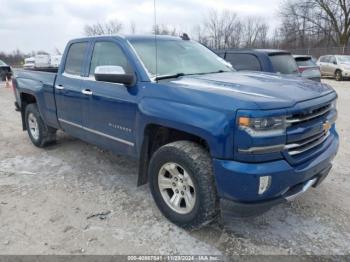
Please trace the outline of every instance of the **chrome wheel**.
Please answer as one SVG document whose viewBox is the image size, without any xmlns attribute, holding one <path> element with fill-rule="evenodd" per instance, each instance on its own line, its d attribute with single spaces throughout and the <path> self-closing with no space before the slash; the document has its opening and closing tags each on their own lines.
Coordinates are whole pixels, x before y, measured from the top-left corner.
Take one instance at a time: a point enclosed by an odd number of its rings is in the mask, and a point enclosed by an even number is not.
<svg viewBox="0 0 350 262">
<path fill-rule="evenodd" d="M 30 113 L 28 116 L 28 126 L 30 133 L 35 140 L 38 140 L 39 138 L 39 128 L 37 120 L 33 113 Z"/>
<path fill-rule="evenodd" d="M 180 214 L 186 214 L 190 213 L 193 209 L 195 205 L 196 199 L 196 191 L 192 180 L 190 176 L 186 170 L 178 164 L 174 163 L 165 163 L 161 168 L 158 175 L 158 183 L 159 189 L 163 199 L 170 208 L 176 212 Z"/>
</svg>

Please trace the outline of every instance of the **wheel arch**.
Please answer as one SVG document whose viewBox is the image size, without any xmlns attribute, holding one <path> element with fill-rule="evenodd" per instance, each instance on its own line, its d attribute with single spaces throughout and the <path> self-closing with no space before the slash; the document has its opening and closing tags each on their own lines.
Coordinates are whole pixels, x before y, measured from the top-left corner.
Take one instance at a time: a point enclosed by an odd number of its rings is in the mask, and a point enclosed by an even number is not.
<svg viewBox="0 0 350 262">
<path fill-rule="evenodd" d="M 204 148 L 210 153 L 210 148 L 207 140 L 199 135 L 187 132 L 187 131 L 158 124 L 150 123 L 145 127 L 143 136 L 143 140 L 140 151 L 138 180 L 137 185 L 140 186 L 146 184 L 148 181 L 148 170 L 149 162 L 154 152 L 156 152 L 161 146 L 177 141 L 185 140 L 194 142 L 200 145 Z"/>
</svg>

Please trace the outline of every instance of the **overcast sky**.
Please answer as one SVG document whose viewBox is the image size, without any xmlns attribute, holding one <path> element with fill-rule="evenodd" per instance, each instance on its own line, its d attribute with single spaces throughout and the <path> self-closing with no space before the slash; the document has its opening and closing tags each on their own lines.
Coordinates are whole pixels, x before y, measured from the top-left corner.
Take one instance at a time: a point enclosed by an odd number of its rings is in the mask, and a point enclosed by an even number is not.
<svg viewBox="0 0 350 262">
<path fill-rule="evenodd" d="M 131 20 L 136 26 L 136 33 L 150 33 L 153 23 L 153 0 L 29 0 L 0 0 L 0 51 L 10 52 L 18 48 L 22 51 L 27 52 L 34 50 L 43 50 L 51 52 L 56 48 L 62 51 L 67 41 L 84 35 L 84 25 L 116 19 L 124 23 L 124 33 L 129 33 Z M 195 25 L 203 22 L 205 16 L 210 9 L 223 10 L 231 10 L 243 17 L 253 15 L 265 17 L 272 27 L 278 22 L 276 15 L 280 0 L 156 0 L 158 24 L 172 25 L 189 33 Z"/>
</svg>

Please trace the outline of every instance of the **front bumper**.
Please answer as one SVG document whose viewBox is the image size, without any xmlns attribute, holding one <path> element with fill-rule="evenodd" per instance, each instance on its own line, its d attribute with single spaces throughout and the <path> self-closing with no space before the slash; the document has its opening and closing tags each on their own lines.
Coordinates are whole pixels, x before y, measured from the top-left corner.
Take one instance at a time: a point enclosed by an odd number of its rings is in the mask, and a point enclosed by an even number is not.
<svg viewBox="0 0 350 262">
<path fill-rule="evenodd" d="M 339 144 L 339 138 L 335 132 L 333 139 L 328 148 L 319 155 L 305 163 L 294 166 L 290 165 L 286 160 L 281 160 L 263 163 L 245 163 L 233 161 L 214 159 L 214 172 L 219 196 L 223 202 L 229 202 L 238 206 L 244 206 L 253 209 L 257 208 L 258 206 L 267 208 L 272 206 L 292 199 L 292 195 L 298 194 L 298 188 L 303 192 L 302 187 L 315 178 L 313 185 L 319 184 L 328 173 L 331 168 L 331 163 L 338 150 Z M 270 186 L 263 194 L 259 194 L 259 182 L 261 176 L 271 176 L 271 181 Z"/>
</svg>

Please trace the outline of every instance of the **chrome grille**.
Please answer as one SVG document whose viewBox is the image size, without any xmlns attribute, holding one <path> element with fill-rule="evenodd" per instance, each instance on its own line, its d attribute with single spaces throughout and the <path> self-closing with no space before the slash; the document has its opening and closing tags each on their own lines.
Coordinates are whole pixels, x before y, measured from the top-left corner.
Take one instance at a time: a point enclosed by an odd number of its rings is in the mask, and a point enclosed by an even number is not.
<svg viewBox="0 0 350 262">
<path fill-rule="evenodd" d="M 317 108 L 307 109 L 300 112 L 295 113 L 291 116 L 287 118 L 287 126 L 288 124 L 287 133 L 288 136 L 288 130 L 295 130 L 295 128 L 304 128 L 306 129 L 317 124 L 318 119 L 323 125 L 328 118 L 328 115 L 332 109 L 332 103 L 327 103 L 327 104 Z M 286 144 L 285 148 L 290 156 L 295 157 L 298 155 L 317 147 L 326 141 L 330 134 L 329 129 L 325 129 L 316 134 L 313 134 L 305 138 L 295 141 Z M 334 123 L 335 119 L 328 119 L 328 123 L 331 125 Z"/>
<path fill-rule="evenodd" d="M 317 146 L 322 144 L 328 137 L 330 135 L 329 130 L 326 134 L 326 131 L 303 140 L 299 141 L 295 143 L 287 144 L 285 147 L 286 150 L 288 150 L 289 155 L 294 156 L 305 152 Z"/>
<path fill-rule="evenodd" d="M 332 105 L 330 104 L 327 105 L 316 109 L 314 109 L 306 113 L 299 114 L 295 114 L 292 116 L 287 118 L 286 122 L 288 123 L 286 124 L 292 125 L 308 121 L 312 120 L 318 117 L 324 116 L 325 115 L 332 109 Z"/>
</svg>

